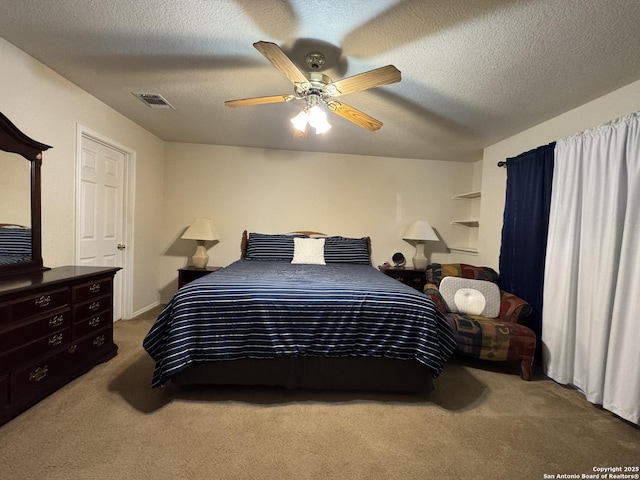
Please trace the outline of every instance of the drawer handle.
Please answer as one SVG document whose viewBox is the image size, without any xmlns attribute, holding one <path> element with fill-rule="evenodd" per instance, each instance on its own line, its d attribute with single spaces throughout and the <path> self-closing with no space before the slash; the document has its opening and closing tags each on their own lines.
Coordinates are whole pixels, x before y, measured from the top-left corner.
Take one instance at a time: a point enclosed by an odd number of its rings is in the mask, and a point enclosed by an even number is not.
<svg viewBox="0 0 640 480">
<path fill-rule="evenodd" d="M 105 342 L 105 337 L 104 335 L 100 335 L 93 340 L 93 345 L 96 347 L 101 347 Z"/>
<path fill-rule="evenodd" d="M 50 338 L 49 337 L 48 344 L 51 346 L 56 346 L 62 343 L 63 339 L 63 334 L 57 334 Z"/>
<path fill-rule="evenodd" d="M 68 348 L 68 353 L 72 354 L 76 352 L 78 346 L 76 343 Z"/>
<path fill-rule="evenodd" d="M 48 306 L 51 302 L 51 296 L 49 295 L 44 295 L 34 300 L 35 301 L 35 305 L 42 308 Z"/>
<path fill-rule="evenodd" d="M 89 291 L 92 293 L 97 293 L 99 292 L 101 287 L 99 283 L 94 283 L 89 287 Z"/>
<path fill-rule="evenodd" d="M 88 322 L 91 327 L 95 327 L 99 325 L 100 325 L 100 317 L 98 316 L 93 318 Z"/>
<path fill-rule="evenodd" d="M 57 315 L 49 320 L 49 325 L 53 327 L 59 327 L 64 321 L 64 316 L 62 315 Z"/>
<path fill-rule="evenodd" d="M 95 311 L 99 309 L 100 307 L 100 302 L 98 301 L 90 304 L 88 308 L 91 311 Z"/>
<path fill-rule="evenodd" d="M 34 371 L 30 373 L 29 377 L 29 381 L 34 381 L 38 382 L 44 379 L 46 376 L 48 372 L 48 365 L 44 365 L 44 366 L 39 367 Z"/>
</svg>

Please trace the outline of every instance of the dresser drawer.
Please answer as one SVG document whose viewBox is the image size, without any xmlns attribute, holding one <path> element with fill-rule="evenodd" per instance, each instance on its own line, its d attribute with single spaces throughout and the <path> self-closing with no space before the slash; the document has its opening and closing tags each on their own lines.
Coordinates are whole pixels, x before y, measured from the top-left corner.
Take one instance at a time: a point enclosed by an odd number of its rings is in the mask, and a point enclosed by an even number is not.
<svg viewBox="0 0 640 480">
<path fill-rule="evenodd" d="M 60 384 L 65 383 L 62 379 L 62 375 L 72 360 L 73 356 L 69 353 L 67 349 L 43 359 L 40 362 L 31 364 L 21 369 L 17 370 L 14 374 L 14 386 L 10 399 L 11 403 L 30 403 L 31 399 L 43 397 L 43 393 L 50 392 L 56 389 Z"/>
<path fill-rule="evenodd" d="M 88 370 L 100 361 L 109 359 L 113 356 L 114 348 L 111 329 L 106 329 L 86 339 L 70 345 L 66 348 L 46 358 L 18 370 L 14 374 L 14 383 L 15 387 L 12 391 L 11 402 L 29 402 L 30 399 L 39 398 L 51 391 L 68 382 L 79 374 Z"/>
<path fill-rule="evenodd" d="M 9 304 L 5 303 L 1 304 L 0 305 L 0 327 L 4 323 L 8 322 L 10 319 L 10 311 Z"/>
<path fill-rule="evenodd" d="M 112 282 L 111 278 L 103 278 L 101 279 L 74 286 L 72 295 L 73 303 L 76 303 L 106 295 L 111 295 L 112 291 Z"/>
<path fill-rule="evenodd" d="M 36 315 L 45 314 L 56 309 L 64 307 L 69 304 L 69 288 L 61 289 L 49 291 L 33 295 L 12 303 L 12 316 L 14 320 L 18 319 L 22 320 Z"/>
<path fill-rule="evenodd" d="M 75 329 L 74 338 L 79 339 L 112 324 L 112 314 L 111 309 L 89 317 L 76 323 L 74 327 Z"/>
<path fill-rule="evenodd" d="M 67 328 L 47 335 L 36 340 L 30 343 L 0 355 L 0 371 L 6 371 L 7 369 L 30 361 L 31 359 L 49 355 L 63 347 L 71 341 L 71 329 Z"/>
<path fill-rule="evenodd" d="M 112 308 L 112 296 L 110 295 L 95 298 L 74 306 L 74 323 L 78 323 L 109 310 Z"/>
<path fill-rule="evenodd" d="M 8 374 L 4 376 L 0 375 L 0 413 L 3 407 L 7 406 L 9 402 L 9 379 Z"/>
<path fill-rule="evenodd" d="M 116 347 L 113 342 L 113 329 L 111 325 L 110 326 L 94 333 L 90 336 L 77 342 L 79 355 L 81 358 L 80 362 L 83 364 L 96 363 L 100 360 L 105 358 L 105 356 L 115 354 Z"/>
<path fill-rule="evenodd" d="M 35 339 L 52 334 L 60 330 L 68 329 L 71 325 L 71 313 L 68 308 L 43 318 L 27 322 L 21 322 L 19 326 L 0 331 L 0 351 L 3 352 L 30 342 Z"/>
</svg>

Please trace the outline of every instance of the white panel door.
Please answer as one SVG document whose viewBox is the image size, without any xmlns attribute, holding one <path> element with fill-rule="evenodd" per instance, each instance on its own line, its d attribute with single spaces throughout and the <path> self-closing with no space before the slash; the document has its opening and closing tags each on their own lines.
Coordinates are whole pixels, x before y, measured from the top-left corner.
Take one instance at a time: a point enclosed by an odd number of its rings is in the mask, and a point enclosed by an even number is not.
<svg viewBox="0 0 640 480">
<path fill-rule="evenodd" d="M 125 154 L 113 148 L 82 135 L 80 166 L 79 216 L 78 220 L 77 257 L 79 265 L 93 266 L 123 267 L 123 226 L 124 208 L 123 204 L 124 194 L 124 172 Z M 121 275 L 116 275 L 114 282 L 114 306 L 113 319 L 121 319 L 122 286 Z"/>
</svg>

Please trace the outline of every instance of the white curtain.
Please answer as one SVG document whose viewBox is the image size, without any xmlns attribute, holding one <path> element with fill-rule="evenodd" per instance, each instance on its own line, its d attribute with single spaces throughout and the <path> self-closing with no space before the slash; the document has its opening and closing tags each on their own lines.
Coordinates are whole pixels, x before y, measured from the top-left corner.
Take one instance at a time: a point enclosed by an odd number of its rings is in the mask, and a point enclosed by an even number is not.
<svg viewBox="0 0 640 480">
<path fill-rule="evenodd" d="M 557 142 L 556 148 L 545 271 L 542 340 L 545 373 L 557 382 L 575 386 L 584 393 L 588 401 L 600 405 L 627 420 L 640 425 L 640 112 Z"/>
</svg>

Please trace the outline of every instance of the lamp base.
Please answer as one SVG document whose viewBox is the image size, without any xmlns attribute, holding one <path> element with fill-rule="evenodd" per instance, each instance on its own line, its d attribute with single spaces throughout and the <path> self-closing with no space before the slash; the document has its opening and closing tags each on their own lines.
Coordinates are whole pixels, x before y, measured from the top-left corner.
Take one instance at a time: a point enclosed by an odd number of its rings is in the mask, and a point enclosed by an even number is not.
<svg viewBox="0 0 640 480">
<path fill-rule="evenodd" d="M 416 270 L 426 270 L 429 262 L 427 258 L 424 253 L 424 247 L 426 245 L 422 242 L 416 243 L 416 251 L 412 259 L 413 265 Z"/>
<path fill-rule="evenodd" d="M 196 251 L 192 257 L 192 262 L 194 267 L 198 268 L 203 269 L 207 267 L 209 261 L 209 257 L 206 250 L 203 240 L 197 240 L 197 246 Z"/>
</svg>

